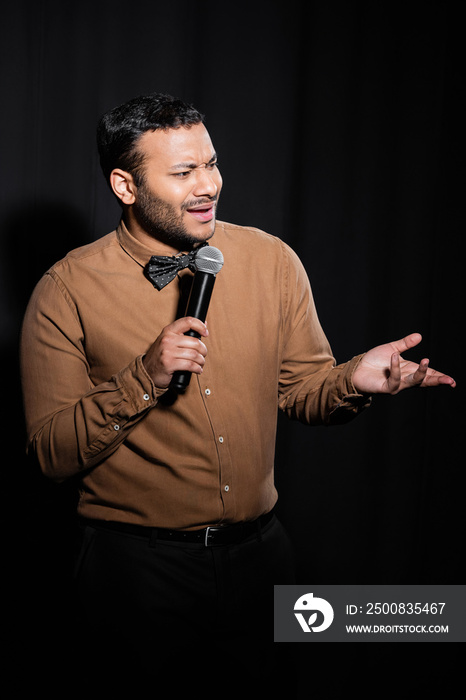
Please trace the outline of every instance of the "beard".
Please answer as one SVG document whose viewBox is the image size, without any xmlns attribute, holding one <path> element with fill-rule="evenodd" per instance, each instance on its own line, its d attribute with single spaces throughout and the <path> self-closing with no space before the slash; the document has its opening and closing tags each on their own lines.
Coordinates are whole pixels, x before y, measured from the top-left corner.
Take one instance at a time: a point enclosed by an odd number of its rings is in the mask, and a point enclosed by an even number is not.
<svg viewBox="0 0 466 700">
<path fill-rule="evenodd" d="M 208 233 L 204 239 L 193 236 L 189 233 L 183 221 L 184 212 L 190 207 L 206 203 L 211 204 L 217 200 L 217 196 L 213 197 L 206 197 L 183 204 L 179 213 L 171 204 L 153 194 L 146 186 L 145 182 L 141 182 L 138 187 L 137 201 L 133 205 L 133 211 L 136 218 L 145 231 L 156 239 L 180 250 L 191 250 L 195 245 L 208 240 L 213 236 L 215 224 L 215 217 L 210 223 L 213 230 L 207 229 Z"/>
</svg>

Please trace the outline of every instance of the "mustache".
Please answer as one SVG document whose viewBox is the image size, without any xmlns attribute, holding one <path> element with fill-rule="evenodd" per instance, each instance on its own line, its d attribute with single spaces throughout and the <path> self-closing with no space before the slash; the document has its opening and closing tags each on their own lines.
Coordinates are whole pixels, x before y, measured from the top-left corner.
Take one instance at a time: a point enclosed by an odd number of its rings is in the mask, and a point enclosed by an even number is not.
<svg viewBox="0 0 466 700">
<path fill-rule="evenodd" d="M 184 211 L 191 208 L 195 207 L 199 207 L 203 205 L 210 205 L 218 201 L 218 195 L 215 195 L 211 197 L 205 197 L 198 199 L 189 201 L 184 203 L 181 208 Z"/>
</svg>

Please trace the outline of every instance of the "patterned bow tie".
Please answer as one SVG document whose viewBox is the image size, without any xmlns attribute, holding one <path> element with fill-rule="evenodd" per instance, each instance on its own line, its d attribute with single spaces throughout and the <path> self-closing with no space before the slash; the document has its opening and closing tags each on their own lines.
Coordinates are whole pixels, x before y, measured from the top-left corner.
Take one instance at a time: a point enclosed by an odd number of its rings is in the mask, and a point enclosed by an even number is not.
<svg viewBox="0 0 466 700">
<path fill-rule="evenodd" d="M 200 247 L 188 253 L 176 256 L 152 256 L 144 269 L 144 274 L 158 290 L 162 289 L 173 280 L 180 271 L 186 268 L 188 268 L 195 273 L 194 259 Z M 205 243 L 201 247 L 209 244 Z"/>
</svg>

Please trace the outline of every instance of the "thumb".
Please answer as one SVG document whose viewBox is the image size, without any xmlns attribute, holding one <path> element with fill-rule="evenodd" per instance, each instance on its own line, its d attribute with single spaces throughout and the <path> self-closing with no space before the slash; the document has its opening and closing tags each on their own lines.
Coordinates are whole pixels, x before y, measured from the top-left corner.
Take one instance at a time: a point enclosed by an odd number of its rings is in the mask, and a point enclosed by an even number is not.
<svg viewBox="0 0 466 700">
<path fill-rule="evenodd" d="M 414 347 L 419 344 L 422 340 L 421 334 L 417 333 L 413 333 L 399 340 L 392 343 L 392 344 L 396 349 L 399 353 L 401 353 L 409 349 Z"/>
</svg>

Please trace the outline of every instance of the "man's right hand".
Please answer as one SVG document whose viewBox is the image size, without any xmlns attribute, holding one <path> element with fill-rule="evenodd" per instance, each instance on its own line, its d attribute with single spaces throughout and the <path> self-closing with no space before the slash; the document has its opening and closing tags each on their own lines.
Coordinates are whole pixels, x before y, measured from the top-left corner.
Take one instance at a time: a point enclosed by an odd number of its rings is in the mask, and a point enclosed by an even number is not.
<svg viewBox="0 0 466 700">
<path fill-rule="evenodd" d="M 165 327 L 143 358 L 143 363 L 146 370 L 151 377 L 156 387 L 164 389 L 168 387 L 175 371 L 186 371 L 198 374 L 202 373 L 207 351 L 205 344 L 200 339 L 184 334 L 190 330 L 196 331 L 201 337 L 208 337 L 208 331 L 206 325 L 201 321 L 193 317 L 183 317 Z"/>
</svg>

